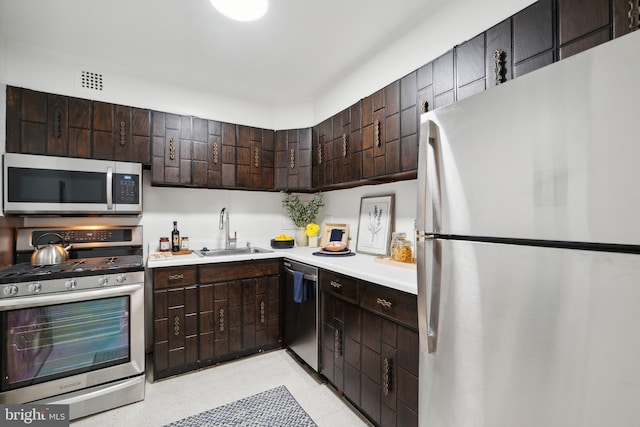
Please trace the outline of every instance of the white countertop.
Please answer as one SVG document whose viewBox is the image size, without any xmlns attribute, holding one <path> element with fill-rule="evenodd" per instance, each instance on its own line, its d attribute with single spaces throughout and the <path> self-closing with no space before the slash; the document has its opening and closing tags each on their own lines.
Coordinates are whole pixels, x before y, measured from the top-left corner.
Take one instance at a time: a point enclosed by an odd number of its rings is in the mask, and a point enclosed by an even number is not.
<svg viewBox="0 0 640 427">
<path fill-rule="evenodd" d="M 194 253 L 186 255 L 170 255 L 164 259 L 155 259 L 155 252 L 147 258 L 147 268 L 153 268 L 188 265 L 276 258 L 286 258 L 315 266 L 327 270 L 346 275 L 409 293 L 417 295 L 417 274 L 415 268 L 402 265 L 392 265 L 388 263 L 382 263 L 375 256 L 358 253 L 354 256 L 315 256 L 312 252 L 317 252 L 319 248 L 299 247 L 288 249 L 273 249 L 273 252 L 265 253 L 223 256 L 217 257 L 200 257 Z M 271 249 L 268 244 L 257 246 L 266 249 Z"/>
</svg>

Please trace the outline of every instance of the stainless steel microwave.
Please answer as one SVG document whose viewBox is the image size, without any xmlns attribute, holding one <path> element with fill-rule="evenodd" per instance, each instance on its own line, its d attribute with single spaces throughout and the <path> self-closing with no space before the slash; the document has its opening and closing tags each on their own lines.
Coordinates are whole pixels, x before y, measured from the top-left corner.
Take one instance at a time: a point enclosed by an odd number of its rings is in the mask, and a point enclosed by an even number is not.
<svg viewBox="0 0 640 427">
<path fill-rule="evenodd" d="M 134 215 L 142 213 L 142 165 L 138 163 L 20 154 L 6 153 L 4 157 L 3 174 L 4 178 L 3 201 L 5 214 L 31 214 L 35 215 L 76 214 L 98 214 L 102 215 L 117 214 Z"/>
</svg>

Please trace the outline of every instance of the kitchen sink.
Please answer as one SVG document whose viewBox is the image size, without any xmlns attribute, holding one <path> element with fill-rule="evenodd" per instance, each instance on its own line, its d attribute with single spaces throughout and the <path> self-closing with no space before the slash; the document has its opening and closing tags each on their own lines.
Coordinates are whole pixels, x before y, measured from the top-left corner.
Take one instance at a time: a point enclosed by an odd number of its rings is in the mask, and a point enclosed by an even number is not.
<svg viewBox="0 0 640 427">
<path fill-rule="evenodd" d="M 194 250 L 195 254 L 201 257 L 208 257 L 236 255 L 250 254 L 269 253 L 274 251 L 257 247 L 243 247 L 245 248 L 221 249 L 210 249 L 204 248 L 201 250 Z"/>
</svg>

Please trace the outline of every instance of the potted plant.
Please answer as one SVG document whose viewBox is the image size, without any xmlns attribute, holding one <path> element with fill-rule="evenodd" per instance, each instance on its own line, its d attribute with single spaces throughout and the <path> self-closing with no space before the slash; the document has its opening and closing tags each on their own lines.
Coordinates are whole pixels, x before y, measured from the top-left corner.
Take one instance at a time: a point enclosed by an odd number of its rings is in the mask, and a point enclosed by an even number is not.
<svg viewBox="0 0 640 427">
<path fill-rule="evenodd" d="M 283 197 L 282 206 L 286 209 L 287 213 L 293 222 L 298 228 L 296 235 L 296 242 L 298 246 L 307 246 L 308 242 L 308 237 L 305 231 L 306 226 L 311 223 L 315 223 L 315 220 L 320 208 L 324 204 L 322 194 L 316 193 L 311 200 L 306 202 L 302 201 L 298 195 L 294 195 L 284 190 Z"/>
</svg>

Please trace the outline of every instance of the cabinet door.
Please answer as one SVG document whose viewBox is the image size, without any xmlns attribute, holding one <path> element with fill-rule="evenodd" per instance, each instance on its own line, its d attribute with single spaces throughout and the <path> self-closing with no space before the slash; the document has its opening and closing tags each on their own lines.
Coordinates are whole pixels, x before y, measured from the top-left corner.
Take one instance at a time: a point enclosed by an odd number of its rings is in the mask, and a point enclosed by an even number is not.
<svg viewBox="0 0 640 427">
<path fill-rule="evenodd" d="M 310 189 L 312 182 L 312 128 L 302 128 L 275 132 L 276 168 L 275 187 L 280 190 L 289 189 L 293 190 L 298 189 Z"/>
<path fill-rule="evenodd" d="M 208 185 L 208 140 L 209 136 L 208 131 L 208 122 L 207 120 L 194 117 L 192 123 L 192 160 L 191 164 L 192 180 L 192 185 L 197 187 L 206 188 Z"/>
<path fill-rule="evenodd" d="M 92 154 L 91 145 L 91 120 L 93 108 L 91 101 L 77 98 L 69 98 L 68 111 L 69 122 L 68 139 L 68 155 L 72 157 L 91 158 Z M 147 158 L 149 152 L 149 141 L 147 141 Z M 148 158 L 146 163 L 150 162 Z"/>
<path fill-rule="evenodd" d="M 554 27 L 553 0 L 540 0 L 513 16 L 513 45 L 514 67 L 514 76 L 518 77 L 552 63 L 555 59 L 554 54 Z"/>
<path fill-rule="evenodd" d="M 242 188 L 250 188 L 252 184 L 251 169 L 252 160 L 251 141 L 251 128 L 247 126 L 238 125 L 237 130 L 236 167 L 237 177 L 236 186 Z"/>
<path fill-rule="evenodd" d="M 8 152 L 13 152 L 35 154 L 46 154 L 47 142 L 47 99 L 46 94 L 39 92 L 7 86 L 7 123 L 6 148 Z"/>
<path fill-rule="evenodd" d="M 255 348 L 262 349 L 273 347 L 278 344 L 280 340 L 279 331 L 279 277 L 264 277 L 256 280 L 255 309 L 256 316 L 255 323 Z"/>
<path fill-rule="evenodd" d="M 349 172 L 347 172 L 349 176 L 349 181 L 357 181 L 361 179 L 363 175 L 362 168 L 362 153 L 363 149 L 362 130 L 362 102 L 358 101 L 349 108 L 350 112 L 350 125 L 347 132 L 349 136 L 347 143 L 347 151 Z"/>
<path fill-rule="evenodd" d="M 235 188 L 236 184 L 236 145 L 237 141 L 236 130 L 236 126 L 229 123 L 222 123 L 222 153 L 221 157 L 222 161 L 222 167 L 221 171 L 222 185 L 225 188 Z"/>
<path fill-rule="evenodd" d="M 347 108 L 333 117 L 333 142 L 332 147 L 333 151 L 329 157 L 333 163 L 333 180 L 332 184 L 339 184 L 349 182 L 351 178 L 351 173 L 350 150 L 349 150 L 351 134 L 351 109 Z"/>
<path fill-rule="evenodd" d="M 421 67 L 417 70 L 417 88 L 418 92 L 417 96 L 418 109 L 419 114 L 425 113 L 435 108 L 434 105 L 433 78 L 433 65 L 431 62 Z"/>
<path fill-rule="evenodd" d="M 616 38 L 634 31 L 640 29 L 640 5 L 637 1 L 631 0 L 613 0 L 614 17 L 613 36 Z"/>
<path fill-rule="evenodd" d="M 363 121 L 362 142 L 363 146 L 362 163 L 363 177 L 368 178 L 393 174 L 400 172 L 400 81 L 396 81 L 363 100 L 362 109 Z"/>
<path fill-rule="evenodd" d="M 194 367 L 198 360 L 198 326 L 197 287 L 194 285 L 189 287 L 180 287 L 154 290 L 154 377 L 158 378 L 177 373 L 184 372 Z"/>
<path fill-rule="evenodd" d="M 460 100 L 485 90 L 485 69 L 485 34 L 483 33 L 463 43 L 455 48 L 456 64 L 456 100 Z"/>
<path fill-rule="evenodd" d="M 418 72 L 415 71 L 400 79 L 400 103 L 401 107 L 400 130 L 401 171 L 405 172 L 417 170 L 418 160 L 418 121 L 419 117 L 418 104 Z"/>
<path fill-rule="evenodd" d="M 119 105 L 114 105 L 114 123 L 115 137 L 114 152 L 113 159 L 120 161 L 131 161 L 133 156 L 133 146 L 132 115 L 132 108 Z"/>
<path fill-rule="evenodd" d="M 257 128 L 253 128 L 244 126 L 238 126 L 237 159 L 237 187 L 256 189 L 274 189 L 274 132 Z"/>
<path fill-rule="evenodd" d="M 93 102 L 93 126 L 92 130 L 93 146 L 93 157 L 97 159 L 112 160 L 114 156 L 114 119 L 115 110 L 113 104 L 101 102 Z"/>
<path fill-rule="evenodd" d="M 218 188 L 222 187 L 222 123 L 208 119 L 207 161 L 207 186 L 210 188 Z"/>
<path fill-rule="evenodd" d="M 344 310 L 345 302 L 336 298 L 325 292 L 321 292 L 322 318 L 322 340 L 320 371 L 339 391 L 342 391 L 344 386 Z"/>
<path fill-rule="evenodd" d="M 433 81 L 434 103 L 434 108 L 438 108 L 453 103 L 455 100 L 455 94 L 454 89 L 455 85 L 454 72 L 454 58 L 453 51 L 450 51 L 437 58 L 433 62 Z"/>
<path fill-rule="evenodd" d="M 559 52 L 559 59 L 563 59 L 607 41 L 610 39 L 610 29 L 611 17 L 609 0 L 589 0 L 585 1 L 573 0 L 558 0 Z"/>
</svg>

